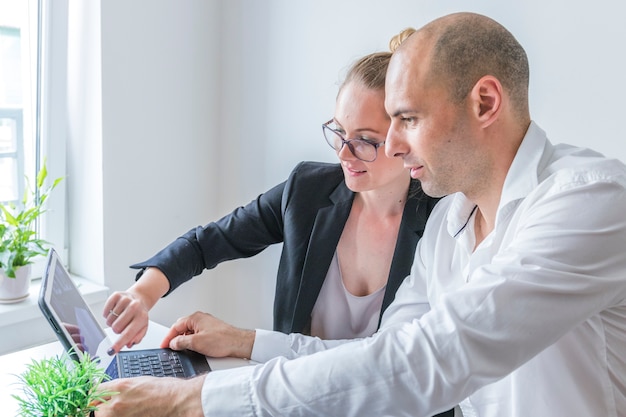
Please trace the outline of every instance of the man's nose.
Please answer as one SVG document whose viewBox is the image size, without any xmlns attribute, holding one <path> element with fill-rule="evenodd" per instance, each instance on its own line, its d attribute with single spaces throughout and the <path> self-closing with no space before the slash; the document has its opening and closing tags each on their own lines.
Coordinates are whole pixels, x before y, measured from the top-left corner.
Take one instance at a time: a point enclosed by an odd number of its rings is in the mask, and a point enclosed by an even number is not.
<svg viewBox="0 0 626 417">
<path fill-rule="evenodd" d="M 385 153 L 387 157 L 401 157 L 405 154 L 401 150 L 401 141 L 400 136 L 397 130 L 396 124 L 392 122 L 388 131 L 385 142 Z"/>
</svg>

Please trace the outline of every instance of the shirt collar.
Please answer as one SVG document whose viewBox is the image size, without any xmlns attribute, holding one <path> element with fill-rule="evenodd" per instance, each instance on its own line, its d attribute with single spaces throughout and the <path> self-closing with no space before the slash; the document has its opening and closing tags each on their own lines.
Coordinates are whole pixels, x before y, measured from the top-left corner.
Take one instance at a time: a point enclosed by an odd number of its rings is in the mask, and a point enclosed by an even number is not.
<svg viewBox="0 0 626 417">
<path fill-rule="evenodd" d="M 517 152 L 505 179 L 498 209 L 498 214 L 503 207 L 511 202 L 525 198 L 532 190 L 536 188 L 539 182 L 539 173 L 544 169 L 541 167 L 543 157 L 551 146 L 544 131 L 535 123 L 531 122 Z"/>
<path fill-rule="evenodd" d="M 451 204 L 447 214 L 447 230 L 450 235 L 451 236 L 456 238 L 466 227 L 475 209 L 476 205 L 472 202 L 462 193 L 458 192 L 447 198 L 452 198 Z"/>
</svg>

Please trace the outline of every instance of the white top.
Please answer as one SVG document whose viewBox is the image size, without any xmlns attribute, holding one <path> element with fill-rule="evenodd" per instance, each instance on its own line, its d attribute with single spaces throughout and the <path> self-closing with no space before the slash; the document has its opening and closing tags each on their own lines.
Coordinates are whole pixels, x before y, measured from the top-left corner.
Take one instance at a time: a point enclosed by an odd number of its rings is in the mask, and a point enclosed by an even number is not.
<svg viewBox="0 0 626 417">
<path fill-rule="evenodd" d="M 549 143 L 544 132 L 532 123 L 508 173 L 503 190 L 494 229 L 474 252 L 470 202 L 460 193 L 441 199 L 432 213 L 416 252 L 411 274 L 403 283 L 383 318 L 381 329 L 375 336 L 294 360 L 276 358 L 258 366 L 209 374 L 204 382 L 202 398 L 205 416 L 332 415 L 351 416 L 432 415 L 461 402 L 466 414 L 482 417 L 574 416 L 626 417 L 626 167 L 618 161 L 605 159 L 592 151 Z M 312 349 L 305 338 L 291 338 L 291 349 Z"/>
<path fill-rule="evenodd" d="M 350 293 L 344 286 L 337 254 L 336 251 L 311 314 L 311 335 L 324 339 L 351 339 L 371 336 L 377 329 L 386 285 L 366 296 L 356 296 Z"/>
</svg>

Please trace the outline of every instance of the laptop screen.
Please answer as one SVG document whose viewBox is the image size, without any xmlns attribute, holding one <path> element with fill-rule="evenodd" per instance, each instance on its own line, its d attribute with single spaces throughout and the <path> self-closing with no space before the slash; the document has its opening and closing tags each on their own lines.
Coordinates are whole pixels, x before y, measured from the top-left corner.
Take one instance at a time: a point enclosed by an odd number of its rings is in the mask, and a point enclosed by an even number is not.
<svg viewBox="0 0 626 417">
<path fill-rule="evenodd" d="M 78 358 L 82 358 L 82 352 L 88 352 L 92 358 L 99 358 L 108 364 L 112 359 L 106 354 L 111 344 L 106 334 L 85 302 L 75 284 L 62 264 L 56 252 L 51 249 L 45 274 L 42 281 L 41 298 L 42 309 L 58 332 L 67 349 L 72 348 L 76 351 Z"/>
</svg>

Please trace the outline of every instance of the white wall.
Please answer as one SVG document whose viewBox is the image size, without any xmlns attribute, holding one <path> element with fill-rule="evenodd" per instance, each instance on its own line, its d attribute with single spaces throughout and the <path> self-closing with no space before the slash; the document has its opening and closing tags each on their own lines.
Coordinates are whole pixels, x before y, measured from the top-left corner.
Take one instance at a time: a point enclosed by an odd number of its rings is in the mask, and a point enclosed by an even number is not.
<svg viewBox="0 0 626 417">
<path fill-rule="evenodd" d="M 246 202 L 285 177 L 300 159 L 334 160 L 333 153 L 322 140 L 320 124 L 332 116 L 336 87 L 345 68 L 359 56 L 377 50 L 386 50 L 389 38 L 407 26 L 417 27 L 445 13 L 466 10 L 487 14 L 510 28 L 528 52 L 531 68 L 531 113 L 554 142 L 568 142 L 595 148 L 626 161 L 626 148 L 621 127 L 626 93 L 626 63 L 622 43 L 626 36 L 626 28 L 619 22 L 626 9 L 620 2 L 601 0 L 593 2 L 528 0 L 523 2 L 392 0 L 326 0 L 304 1 L 282 0 L 107 0 L 100 3 L 101 73 L 101 160 L 81 165 L 102 170 L 101 198 L 77 195 L 70 198 L 70 265 L 79 275 L 102 276 L 112 289 L 126 289 L 135 274 L 126 267 L 133 262 L 143 260 L 189 228 L 204 223 Z M 259 257 L 225 264 L 189 283 L 159 305 L 152 317 L 166 324 L 199 308 L 244 326 L 270 326 L 275 269 L 278 252 L 277 248 Z M 102 243 L 92 241 L 87 225 L 101 225 Z M 79 165 L 69 165 L 77 182 L 90 178 Z M 85 129 L 80 141 L 99 141 L 98 134 Z M 90 218 L 84 214 L 85 198 L 97 205 Z M 79 0 L 69 0 L 76 8 Z"/>
<path fill-rule="evenodd" d="M 101 1 L 102 51 L 104 214 L 104 272 L 107 285 L 114 289 L 123 289 L 129 286 L 135 274 L 127 265 L 147 258 L 183 232 L 216 216 L 218 160 L 215 143 L 215 127 L 219 122 L 219 10 L 217 2 L 201 0 L 180 2 L 167 0 L 148 1 Z M 206 281 L 183 288 L 156 309 L 153 318 L 168 324 L 178 317 L 198 309 L 210 309 L 215 291 Z"/>
</svg>

